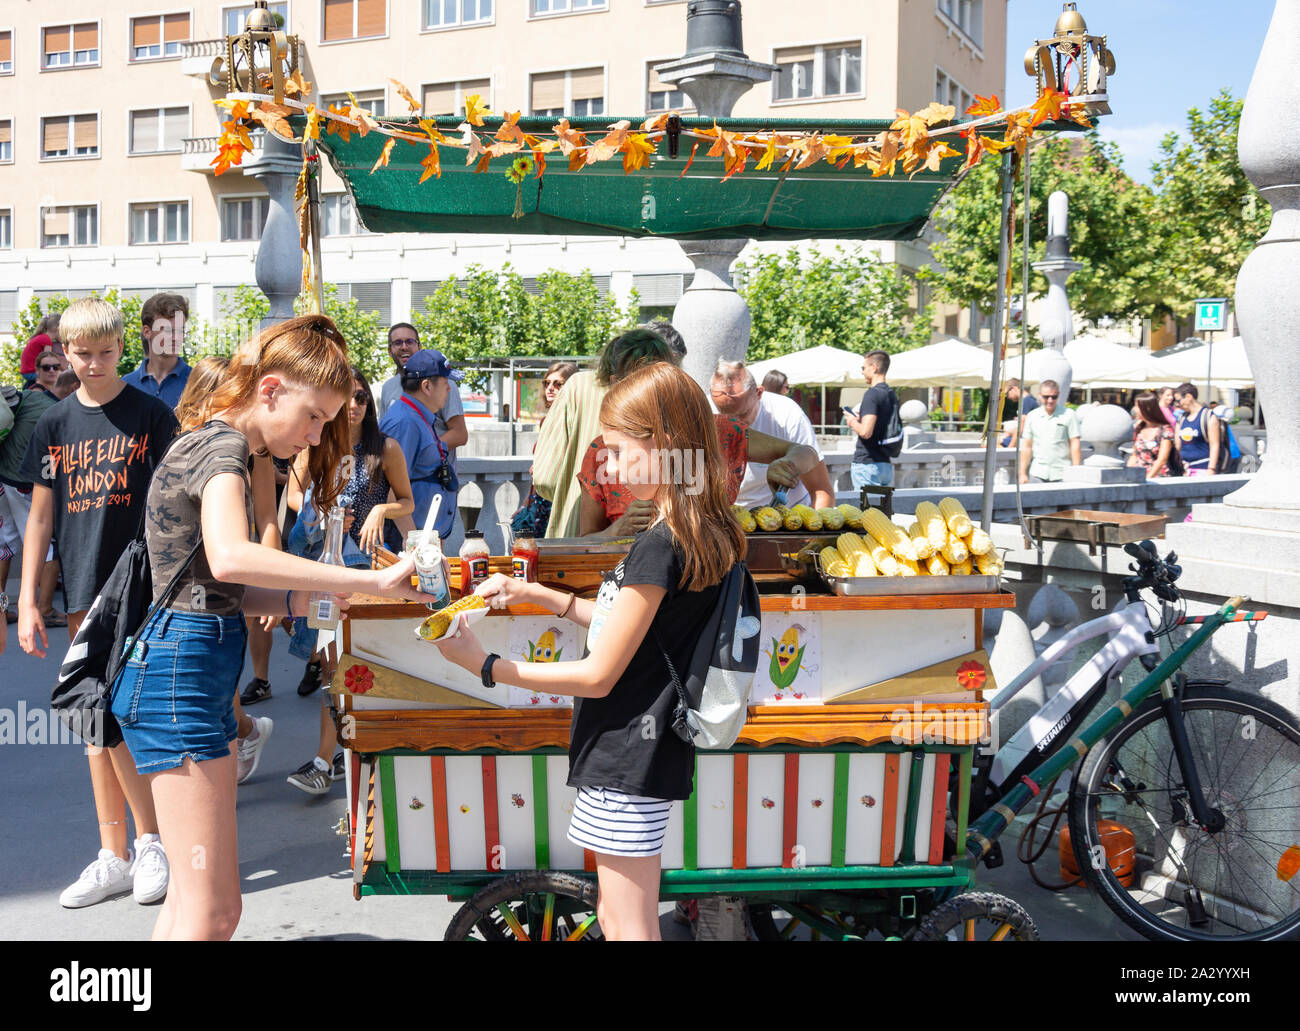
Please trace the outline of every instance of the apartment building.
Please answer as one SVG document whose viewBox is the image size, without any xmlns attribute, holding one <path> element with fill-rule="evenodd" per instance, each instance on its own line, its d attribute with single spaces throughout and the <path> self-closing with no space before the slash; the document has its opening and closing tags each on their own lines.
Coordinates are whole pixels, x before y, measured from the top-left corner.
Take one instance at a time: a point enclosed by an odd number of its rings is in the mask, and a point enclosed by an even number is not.
<svg viewBox="0 0 1300 1031">
<path fill-rule="evenodd" d="M 199 1 L 160 9 L 154 0 L 45 0 L 0 7 L 0 335 L 10 331 L 15 312 L 33 297 L 116 288 L 135 295 L 166 288 L 189 296 L 195 315 L 214 321 L 235 284 L 254 283 L 253 263 L 269 200 L 261 183 L 234 170 L 220 177 L 211 174 L 221 117 L 208 74 L 225 34 L 239 31 L 251 6 Z M 268 6 L 303 43 L 303 71 L 323 102 L 352 93 L 376 115 L 406 113 L 390 77 L 407 84 L 429 115 L 444 121 L 462 113 L 464 94 L 480 93 L 495 111 L 522 110 L 531 114 L 628 116 L 674 109 L 690 114 L 689 99 L 655 77 L 655 65 L 679 57 L 685 46 L 686 0 L 282 0 Z M 744 45 L 751 58 L 776 64 L 778 71 L 739 100 L 737 117 L 865 118 L 920 108 L 933 99 L 964 106 L 975 93 L 1003 93 L 1007 0 L 744 0 Z M 688 281 L 691 266 L 673 241 L 570 237 L 366 234 L 340 182 L 328 171 L 323 181 L 323 274 L 387 322 L 408 317 L 440 283 L 473 262 L 493 268 L 508 263 L 527 278 L 552 268 L 593 271 L 602 287 L 624 296 L 635 287 L 646 310 L 669 310 Z M 924 246 L 882 244 L 882 257 L 915 267 L 927 260 Z"/>
</svg>

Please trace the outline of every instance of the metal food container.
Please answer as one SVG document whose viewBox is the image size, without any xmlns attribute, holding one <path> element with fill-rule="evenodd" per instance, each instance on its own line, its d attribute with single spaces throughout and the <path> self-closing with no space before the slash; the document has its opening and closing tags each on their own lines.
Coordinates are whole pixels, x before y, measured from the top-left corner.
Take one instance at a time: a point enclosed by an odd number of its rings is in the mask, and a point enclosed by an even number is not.
<svg viewBox="0 0 1300 1031">
<path fill-rule="evenodd" d="M 814 580 L 826 585 L 835 594 L 841 596 L 907 596 L 941 594 L 964 594 L 995 593 L 1000 590 L 1000 576 L 982 574 L 950 576 L 932 576 L 928 574 L 913 576 L 838 577 L 826 574 L 821 568 L 819 551 L 802 550 L 798 553 L 782 555 L 783 566 L 786 572 L 802 580 Z"/>
</svg>

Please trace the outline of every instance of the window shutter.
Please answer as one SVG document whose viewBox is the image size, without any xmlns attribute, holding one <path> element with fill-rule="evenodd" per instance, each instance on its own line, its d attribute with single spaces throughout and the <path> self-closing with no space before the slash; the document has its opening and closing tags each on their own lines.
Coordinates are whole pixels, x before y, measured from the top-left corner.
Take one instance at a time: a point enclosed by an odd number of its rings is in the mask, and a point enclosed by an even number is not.
<svg viewBox="0 0 1300 1031">
<path fill-rule="evenodd" d="M 603 98 L 604 94 L 604 74 L 602 69 L 597 68 L 574 71 L 570 75 L 570 92 L 572 100 L 581 100 Z"/>
<path fill-rule="evenodd" d="M 0 121 L 0 143 L 9 143 L 12 139 L 11 120 Z"/>
<path fill-rule="evenodd" d="M 457 101 L 455 83 L 438 83 L 424 86 L 423 95 L 423 113 L 427 117 L 453 116 L 457 110 Z"/>
<path fill-rule="evenodd" d="M 163 42 L 179 42 L 188 41 L 190 34 L 190 15 L 186 13 L 166 14 L 163 19 Z"/>
<path fill-rule="evenodd" d="M 63 26 L 56 28 L 44 29 L 45 50 L 46 54 L 61 52 L 71 50 L 71 30 L 69 26 Z"/>
<path fill-rule="evenodd" d="M 7 62 L 12 61 L 12 39 L 10 31 L 6 31 L 0 34 L 0 62 Z"/>
<path fill-rule="evenodd" d="M 158 149 L 158 112 L 152 109 L 132 112 L 131 119 L 131 137 L 130 146 L 131 152 L 150 152 Z"/>
<path fill-rule="evenodd" d="M 378 313 L 381 323 L 386 325 L 391 322 L 391 282 L 374 282 L 370 283 L 350 283 L 350 298 L 356 300 L 358 307 L 361 311 L 374 311 Z"/>
<path fill-rule="evenodd" d="M 807 62 L 814 60 L 814 47 L 798 47 L 785 49 L 776 51 L 775 63 L 781 64 Z"/>
<path fill-rule="evenodd" d="M 43 119 L 43 152 L 47 154 L 59 151 L 69 150 L 68 120 L 65 116 Z"/>
<path fill-rule="evenodd" d="M 46 209 L 44 217 L 44 233 L 48 236 L 66 235 L 70 233 L 70 212 L 68 208 L 55 208 L 53 209 Z"/>
<path fill-rule="evenodd" d="M 98 26 L 94 23 L 84 23 L 73 26 L 73 36 L 74 50 L 81 50 L 98 49 Z"/>
<path fill-rule="evenodd" d="M 152 18 L 141 18 L 132 20 L 132 46 L 135 48 L 158 45 L 161 38 L 159 18 Z"/>
<path fill-rule="evenodd" d="M 386 30 L 386 6 L 387 0 L 357 0 L 358 7 L 357 22 L 357 37 L 383 36 Z"/>
<path fill-rule="evenodd" d="M 532 111 L 555 109 L 562 109 L 564 105 L 564 88 L 565 72 L 553 72 L 533 75 L 531 82 L 531 107 Z"/>
<path fill-rule="evenodd" d="M 484 78 L 461 82 L 461 92 L 465 95 L 480 95 L 485 102 L 489 100 L 491 95 L 491 83 L 489 79 Z M 462 98 L 457 97 L 458 101 Z"/>
<path fill-rule="evenodd" d="M 325 0 L 324 13 L 324 40 L 329 41 L 353 38 L 353 0 Z"/>
<path fill-rule="evenodd" d="M 183 140 L 188 130 L 189 112 L 185 107 L 164 109 L 163 130 L 163 148 L 167 150 L 181 150 Z"/>
<path fill-rule="evenodd" d="M 74 147 L 79 148 L 98 148 L 98 132 L 97 115 L 77 115 L 74 119 Z"/>
</svg>

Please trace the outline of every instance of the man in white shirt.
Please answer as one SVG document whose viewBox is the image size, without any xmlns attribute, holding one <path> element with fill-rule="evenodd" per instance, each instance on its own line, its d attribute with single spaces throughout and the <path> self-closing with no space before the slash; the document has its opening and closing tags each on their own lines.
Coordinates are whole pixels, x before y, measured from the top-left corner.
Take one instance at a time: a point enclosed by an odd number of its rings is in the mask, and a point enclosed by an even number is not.
<svg viewBox="0 0 1300 1031">
<path fill-rule="evenodd" d="M 787 397 L 763 391 L 742 362 L 719 361 L 710 386 L 711 401 L 719 413 L 732 416 L 748 429 L 810 447 L 822 458 L 810 421 L 796 402 Z M 833 506 L 835 502 L 829 474 L 823 459 L 788 491 L 787 505 L 808 504 L 814 508 Z M 767 465 L 750 462 L 735 504 L 749 508 L 772 502 L 772 489 L 767 478 Z"/>
<path fill-rule="evenodd" d="M 388 350 L 396 368 L 396 374 L 382 384 L 376 406 L 378 417 L 381 421 L 388 408 L 402 396 L 401 376 L 407 360 L 421 348 L 417 330 L 410 323 L 397 323 L 390 327 L 388 334 Z M 457 449 L 468 441 L 468 433 L 459 391 L 454 383 L 446 402 L 435 414 L 434 428 L 443 445 L 448 449 L 450 465 L 455 469 Z"/>
<path fill-rule="evenodd" d="M 1039 387 L 1040 406 L 1024 416 L 1021 444 L 1019 478 L 1021 483 L 1058 482 L 1062 480 L 1066 465 L 1081 465 L 1080 427 L 1076 413 L 1061 403 L 1059 385 L 1053 380 L 1043 380 Z"/>
</svg>

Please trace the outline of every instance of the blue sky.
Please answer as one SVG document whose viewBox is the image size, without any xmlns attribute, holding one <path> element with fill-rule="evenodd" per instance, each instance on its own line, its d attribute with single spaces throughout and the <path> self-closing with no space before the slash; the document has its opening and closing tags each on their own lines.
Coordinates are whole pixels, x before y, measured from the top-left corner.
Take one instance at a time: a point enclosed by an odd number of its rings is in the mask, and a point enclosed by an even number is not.
<svg viewBox="0 0 1300 1031">
<path fill-rule="evenodd" d="M 1157 156 L 1160 139 L 1171 130 L 1180 130 L 1186 125 L 1186 111 L 1193 106 L 1203 109 L 1221 88 L 1229 88 L 1236 97 L 1244 97 L 1275 5 L 1270 0 L 1077 0 L 1091 34 L 1105 34 L 1116 59 L 1116 74 L 1108 81 L 1113 114 L 1099 121 L 1103 137 L 1121 145 L 1126 171 L 1141 182 L 1150 182 L 1149 166 Z M 1006 107 L 1032 102 L 1034 81 L 1023 72 L 1023 55 L 1036 39 L 1049 36 L 1062 7 L 1060 0 L 1008 0 Z"/>
</svg>

